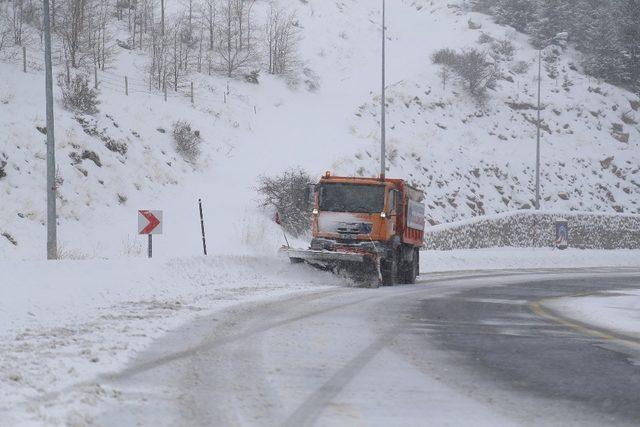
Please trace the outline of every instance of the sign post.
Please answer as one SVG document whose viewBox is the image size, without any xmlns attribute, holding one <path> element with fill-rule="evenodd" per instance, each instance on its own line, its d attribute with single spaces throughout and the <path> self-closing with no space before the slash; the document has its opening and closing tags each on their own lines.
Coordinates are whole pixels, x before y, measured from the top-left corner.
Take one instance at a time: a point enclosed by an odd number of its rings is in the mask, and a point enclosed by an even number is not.
<svg viewBox="0 0 640 427">
<path fill-rule="evenodd" d="M 163 228 L 163 211 L 138 210 L 138 233 L 141 235 L 148 235 L 148 257 L 152 259 L 153 251 L 153 243 L 152 236 L 155 234 L 162 234 Z"/>
</svg>

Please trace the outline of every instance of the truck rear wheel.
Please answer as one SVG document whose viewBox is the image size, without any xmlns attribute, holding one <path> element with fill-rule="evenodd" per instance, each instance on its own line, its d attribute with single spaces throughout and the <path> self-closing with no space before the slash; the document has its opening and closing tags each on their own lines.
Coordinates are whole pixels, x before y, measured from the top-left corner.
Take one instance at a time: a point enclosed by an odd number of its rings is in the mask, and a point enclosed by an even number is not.
<svg viewBox="0 0 640 427">
<path fill-rule="evenodd" d="M 419 249 L 413 249 L 414 252 L 412 257 L 412 261 L 406 265 L 402 271 L 402 279 L 403 283 L 408 284 L 415 284 L 417 277 L 419 274 Z"/>
</svg>

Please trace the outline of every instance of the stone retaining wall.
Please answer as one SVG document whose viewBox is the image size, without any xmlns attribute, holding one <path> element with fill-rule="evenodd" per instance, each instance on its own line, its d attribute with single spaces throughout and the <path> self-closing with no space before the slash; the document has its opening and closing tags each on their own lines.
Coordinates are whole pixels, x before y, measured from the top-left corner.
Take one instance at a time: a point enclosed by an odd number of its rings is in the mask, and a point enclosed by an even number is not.
<svg viewBox="0 0 640 427">
<path fill-rule="evenodd" d="M 555 221 L 561 219 L 567 220 L 569 224 L 569 247 L 588 249 L 640 249 L 640 215 L 626 215 L 583 213 L 564 213 L 520 211 L 511 213 L 479 218 L 468 221 L 437 226 L 427 230 L 425 238 L 427 248 L 438 250 L 473 249 L 496 247 L 553 247 L 555 240 Z"/>
</svg>

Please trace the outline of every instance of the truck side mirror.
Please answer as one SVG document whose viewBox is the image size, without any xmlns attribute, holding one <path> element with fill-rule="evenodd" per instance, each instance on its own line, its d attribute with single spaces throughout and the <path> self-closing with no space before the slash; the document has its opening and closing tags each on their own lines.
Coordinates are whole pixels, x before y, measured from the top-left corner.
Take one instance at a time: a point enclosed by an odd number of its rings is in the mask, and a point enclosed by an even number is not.
<svg viewBox="0 0 640 427">
<path fill-rule="evenodd" d="M 308 184 L 307 187 L 307 199 L 310 205 L 313 206 L 315 202 L 316 185 L 314 184 Z"/>
</svg>

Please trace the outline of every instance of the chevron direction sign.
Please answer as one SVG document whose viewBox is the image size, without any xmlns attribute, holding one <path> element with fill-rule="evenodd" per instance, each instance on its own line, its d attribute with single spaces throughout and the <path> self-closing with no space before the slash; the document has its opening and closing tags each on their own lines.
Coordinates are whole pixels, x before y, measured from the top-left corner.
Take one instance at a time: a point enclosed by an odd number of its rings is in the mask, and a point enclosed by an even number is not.
<svg viewBox="0 0 640 427">
<path fill-rule="evenodd" d="M 138 233 L 141 235 L 157 235 L 162 234 L 162 224 L 163 213 L 162 211 L 140 210 L 138 213 Z"/>
</svg>

